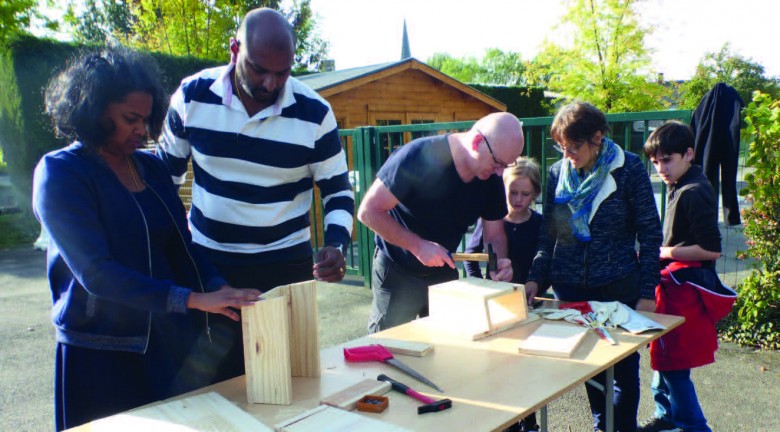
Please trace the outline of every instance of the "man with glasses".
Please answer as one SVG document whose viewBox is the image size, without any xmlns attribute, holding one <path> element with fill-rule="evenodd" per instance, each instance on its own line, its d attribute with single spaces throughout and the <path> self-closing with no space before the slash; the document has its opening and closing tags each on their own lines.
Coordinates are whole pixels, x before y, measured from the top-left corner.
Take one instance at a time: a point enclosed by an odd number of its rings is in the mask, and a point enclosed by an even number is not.
<svg viewBox="0 0 780 432">
<path fill-rule="evenodd" d="M 506 113 L 493 113 L 477 121 L 469 131 L 421 138 L 408 143 L 393 153 L 377 174 L 377 178 L 366 194 L 358 211 L 358 219 L 377 234 L 372 273 L 373 302 L 368 325 L 369 334 L 428 315 L 428 286 L 457 279 L 458 273 L 450 253 L 455 251 L 466 230 L 480 217 L 484 220 L 484 240 L 492 244 L 499 258 L 497 269 L 489 275 L 494 280 L 508 281 L 512 279 L 511 263 L 507 257 L 507 245 L 502 220 L 507 211 L 501 176 L 505 168 L 514 165 L 524 146 L 522 125 L 514 115 Z"/>
</svg>

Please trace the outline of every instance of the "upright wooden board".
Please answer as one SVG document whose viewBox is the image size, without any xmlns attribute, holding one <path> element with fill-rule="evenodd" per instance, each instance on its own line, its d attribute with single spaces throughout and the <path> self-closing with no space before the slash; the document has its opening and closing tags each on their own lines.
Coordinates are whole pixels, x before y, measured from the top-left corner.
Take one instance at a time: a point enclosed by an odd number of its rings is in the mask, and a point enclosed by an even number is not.
<svg viewBox="0 0 780 432">
<path fill-rule="evenodd" d="M 373 419 L 366 416 L 324 405 L 322 405 L 275 426 L 276 430 L 282 432 L 320 432 L 324 431 L 333 432 L 407 432 L 410 430 Z"/>
<path fill-rule="evenodd" d="M 460 334 L 473 340 L 480 339 L 530 321 L 527 309 L 524 289 L 522 285 L 468 277 L 466 278 L 430 286 L 428 291 L 430 316 L 433 321 L 455 333 Z"/>
<path fill-rule="evenodd" d="M 247 399 L 251 403 L 261 403 L 290 405 L 292 401 L 292 380 L 291 376 L 289 315 L 287 295 L 258 301 L 252 306 L 242 308 L 242 321 L 244 345 Z"/>
<path fill-rule="evenodd" d="M 290 285 L 291 296 L 290 313 L 291 330 L 290 335 L 291 372 L 293 377 L 320 377 L 320 352 L 318 330 L 318 317 L 316 281 L 307 281 L 296 284 Z"/>
<path fill-rule="evenodd" d="M 570 357 L 586 336 L 587 328 L 571 324 L 564 324 L 542 323 L 538 328 L 525 339 L 521 340 L 518 346 L 518 351 L 523 354 L 528 354 L 566 358 Z"/>
<path fill-rule="evenodd" d="M 91 424 L 91 430 L 95 432 L 184 432 L 201 431 L 270 432 L 274 430 L 239 408 L 217 393 L 210 392 L 177 400 L 170 401 L 97 420 Z"/>
</svg>

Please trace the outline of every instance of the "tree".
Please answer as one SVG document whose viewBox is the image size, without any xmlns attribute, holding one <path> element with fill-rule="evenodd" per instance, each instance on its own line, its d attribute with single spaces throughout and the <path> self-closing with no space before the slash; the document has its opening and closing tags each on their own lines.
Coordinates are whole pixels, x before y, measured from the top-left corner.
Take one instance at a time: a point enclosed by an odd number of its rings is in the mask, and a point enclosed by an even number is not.
<svg viewBox="0 0 780 432">
<path fill-rule="evenodd" d="M 116 39 L 125 44 L 150 51 L 179 56 L 189 56 L 219 61 L 227 59 L 229 38 L 234 36 L 240 21 L 247 12 L 257 7 L 267 7 L 278 10 L 290 21 L 296 31 L 297 45 L 295 71 L 315 70 L 327 53 L 328 45 L 317 33 L 317 23 L 308 0 L 295 0 L 289 8 L 282 8 L 282 1 L 274 0 L 85 0 L 83 13 L 77 15 L 74 11 L 72 0 L 65 20 L 72 26 L 75 39 L 85 42 L 104 43 L 110 39 Z"/>
<path fill-rule="evenodd" d="M 459 81 L 467 83 L 477 83 L 476 78 L 479 73 L 480 67 L 475 57 L 468 57 L 456 58 L 446 53 L 435 53 L 427 60 L 427 64 L 445 74 Z"/>
<path fill-rule="evenodd" d="M 650 62 L 650 53 L 644 46 L 644 38 L 650 32 L 637 21 L 637 0 L 570 0 L 568 10 L 560 26 L 573 32 L 571 47 L 559 46 L 550 42 L 546 42 L 537 60 L 529 65 L 529 72 L 534 81 L 546 81 L 550 90 L 560 93 L 564 99 L 577 99 L 589 101 L 606 112 L 654 110 L 664 107 L 664 98 L 671 92 L 656 82 L 647 72 Z"/>
<path fill-rule="evenodd" d="M 731 51 L 728 42 L 716 53 L 706 53 L 696 68 L 696 72 L 692 79 L 681 86 L 681 108 L 695 109 L 703 97 L 715 84 L 722 82 L 734 87 L 746 104 L 751 100 L 753 92 L 757 90 L 774 98 L 778 98 L 780 94 L 780 83 L 778 78 L 766 78 L 763 66 Z"/>
<path fill-rule="evenodd" d="M 525 85 L 524 72 L 525 66 L 519 53 L 513 52 L 505 52 L 497 48 L 490 48 L 485 51 L 485 55 L 479 60 L 471 56 L 457 58 L 445 53 L 436 53 L 427 60 L 427 64 L 456 79 L 465 83 L 510 86 Z"/>
<path fill-rule="evenodd" d="M 525 66 L 522 60 L 520 53 L 514 52 L 504 52 L 497 48 L 488 48 L 481 62 L 482 69 L 481 73 L 477 78 L 480 83 L 495 85 L 514 86 L 525 85 L 526 81 L 524 77 Z"/>
<path fill-rule="evenodd" d="M 36 0 L 0 0 L 0 43 L 5 43 L 8 38 L 18 33 L 25 32 L 30 24 L 30 20 L 35 12 Z"/>
</svg>

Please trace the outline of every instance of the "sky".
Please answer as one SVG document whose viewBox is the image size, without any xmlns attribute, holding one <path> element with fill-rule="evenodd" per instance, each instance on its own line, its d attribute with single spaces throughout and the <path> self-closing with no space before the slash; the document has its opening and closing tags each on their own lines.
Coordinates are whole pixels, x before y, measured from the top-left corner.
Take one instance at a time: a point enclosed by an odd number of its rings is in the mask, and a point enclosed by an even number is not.
<svg viewBox="0 0 780 432">
<path fill-rule="evenodd" d="M 554 29 L 565 9 L 559 0 L 311 0 L 312 9 L 317 14 L 321 36 L 330 43 L 329 57 L 335 60 L 336 70 L 400 60 L 403 24 L 406 20 L 412 56 L 425 62 L 435 52 L 444 52 L 456 57 L 469 56 L 481 57 L 487 48 L 495 47 L 505 51 L 519 52 L 524 60 L 533 59 L 545 39 L 561 42 L 559 33 Z M 663 73 L 666 80 L 688 79 L 694 74 L 696 66 L 706 53 L 717 53 L 727 41 L 732 51 L 764 66 L 766 76 L 780 76 L 780 54 L 777 16 L 780 9 L 776 0 L 646 0 L 641 3 L 640 23 L 655 29 L 646 39 L 646 47 L 655 51 L 651 56 L 653 73 Z"/>
</svg>

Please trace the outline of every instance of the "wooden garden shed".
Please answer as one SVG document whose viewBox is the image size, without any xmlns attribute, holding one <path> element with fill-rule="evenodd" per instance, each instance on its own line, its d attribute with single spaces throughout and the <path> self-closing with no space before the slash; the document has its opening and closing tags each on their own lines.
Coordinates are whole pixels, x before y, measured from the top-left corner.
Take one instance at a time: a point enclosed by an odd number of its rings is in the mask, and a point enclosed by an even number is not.
<svg viewBox="0 0 780 432">
<path fill-rule="evenodd" d="M 297 77 L 303 82 L 315 90 L 331 104 L 341 129 L 350 129 L 360 126 L 377 126 L 475 120 L 493 112 L 506 111 L 506 105 L 446 75 L 418 60 L 410 57 L 399 61 L 355 68 L 314 74 Z"/>
</svg>

